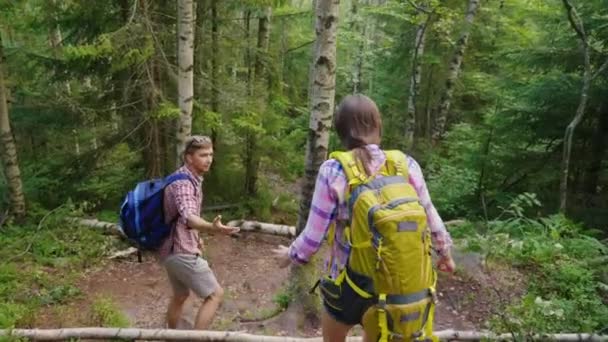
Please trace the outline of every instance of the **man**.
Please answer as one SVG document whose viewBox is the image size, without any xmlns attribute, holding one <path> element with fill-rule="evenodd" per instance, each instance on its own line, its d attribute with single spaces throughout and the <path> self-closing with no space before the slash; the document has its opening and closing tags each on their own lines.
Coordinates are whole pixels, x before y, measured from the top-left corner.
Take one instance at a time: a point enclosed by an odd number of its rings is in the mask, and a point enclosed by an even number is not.
<svg viewBox="0 0 608 342">
<path fill-rule="evenodd" d="M 173 294 L 167 312 L 168 328 L 175 329 L 182 312 L 184 303 L 189 296 L 190 290 L 200 297 L 203 302 L 197 314 L 194 325 L 194 329 L 206 329 L 210 324 L 216 311 L 222 301 L 223 291 L 209 265 L 201 256 L 202 241 L 199 236 L 200 231 L 218 232 L 229 235 L 237 233 L 240 228 L 223 225 L 221 221 L 221 216 L 217 216 L 211 223 L 203 219 L 200 215 L 202 199 L 202 191 L 201 186 L 204 174 L 209 170 L 213 160 L 213 146 L 210 138 L 205 136 L 193 136 L 186 140 L 183 153 L 184 165 L 175 172 L 188 175 L 189 179 L 176 181 L 166 187 L 164 194 L 164 212 L 167 219 L 175 220 L 170 236 L 163 243 L 159 251 L 161 262 L 166 270 L 173 289 Z"/>
</svg>

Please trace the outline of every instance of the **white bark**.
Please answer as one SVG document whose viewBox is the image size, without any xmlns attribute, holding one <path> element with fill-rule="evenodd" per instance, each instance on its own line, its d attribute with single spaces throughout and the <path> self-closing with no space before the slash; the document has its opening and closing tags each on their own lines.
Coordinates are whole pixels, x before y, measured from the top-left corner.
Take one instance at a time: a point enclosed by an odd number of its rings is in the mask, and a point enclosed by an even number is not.
<svg viewBox="0 0 608 342">
<path fill-rule="evenodd" d="M 1 36 L 0 38 L 0 154 L 9 191 L 10 212 L 16 216 L 21 217 L 25 215 L 25 199 L 18 160 L 16 144 L 12 132 L 10 123 L 7 94 L 5 87 L 5 82 L 3 68 L 5 64 Z"/>
<path fill-rule="evenodd" d="M 293 226 L 245 220 L 234 220 L 227 223 L 227 225 L 240 227 L 242 231 L 258 232 L 267 234 L 291 237 L 295 237 L 295 227 Z M 100 230 L 105 233 L 116 235 L 125 238 L 125 236 L 120 226 L 114 223 L 101 221 L 94 219 L 71 218 L 70 221 L 77 224 Z"/>
<path fill-rule="evenodd" d="M 277 224 L 243 220 L 235 220 L 228 223 L 229 226 L 236 226 L 240 227 L 241 231 L 259 232 L 274 235 L 278 235 L 292 237 L 296 237 L 296 229 L 294 226 L 282 225 Z"/>
<path fill-rule="evenodd" d="M 574 117 L 565 130 L 563 153 L 561 169 L 560 190 L 560 212 L 565 214 L 567 207 L 568 188 L 569 168 L 574 131 L 584 116 L 585 112 L 592 75 L 591 74 L 591 68 L 589 46 L 586 33 L 582 22 L 576 10 L 568 0 L 563 0 L 564 7 L 566 8 L 567 16 L 572 28 L 576 33 L 580 40 L 583 54 L 583 63 L 584 67 L 583 82 L 578 108 Z"/>
<path fill-rule="evenodd" d="M 97 229 L 109 234 L 116 235 L 122 238 L 126 238 L 120 226 L 114 223 L 100 221 L 96 219 L 87 219 L 71 218 L 70 221 L 77 224 L 88 227 Z"/>
<path fill-rule="evenodd" d="M 181 164 L 181 154 L 183 150 L 186 139 L 191 134 L 192 126 L 192 115 L 194 86 L 193 79 L 194 57 L 194 28 L 195 16 L 193 0 L 179 0 L 178 3 L 178 97 L 178 103 L 180 110 L 180 115 L 176 135 L 176 149 L 177 165 Z"/>
<path fill-rule="evenodd" d="M 435 143 L 440 140 L 445 132 L 447 120 L 455 85 L 459 75 L 465 51 L 468 41 L 474 19 L 480 5 L 480 0 L 469 0 L 467 12 L 465 16 L 464 28 L 459 39 L 456 44 L 454 54 L 451 61 L 445 86 L 433 127 L 432 139 Z"/>
<path fill-rule="evenodd" d="M 26 329 L 0 330 L 0 336 L 22 337 L 39 341 L 55 341 L 73 339 L 88 339 L 99 340 L 103 339 L 154 340 L 187 341 L 215 341 L 238 342 L 322 342 L 322 337 L 305 338 L 297 337 L 256 335 L 239 332 L 217 331 L 185 330 L 155 329 L 121 328 L 98 328 L 90 327 L 88 328 L 41 329 Z M 513 336 L 509 334 L 497 335 L 489 332 L 443 330 L 435 333 L 440 341 L 450 341 L 513 340 Z M 582 341 L 603 342 L 608 341 L 608 335 L 580 334 L 552 334 L 542 335 L 526 336 L 526 341 Z M 349 336 L 346 342 L 361 342 L 362 338 L 358 336 Z"/>
<path fill-rule="evenodd" d="M 107 258 L 111 259 L 122 258 L 129 256 L 138 252 L 138 249 L 134 247 L 128 247 L 130 248 L 116 252 Z"/>
<path fill-rule="evenodd" d="M 339 0 L 317 0 L 316 7 L 316 35 L 315 52 L 313 56 L 312 69 L 310 83 L 310 104 L 311 112 L 308 133 L 308 137 L 306 154 L 305 179 L 302 186 L 302 198 L 298 216 L 297 231 L 301 232 L 305 226 L 310 208 L 312 194 L 318 170 L 321 164 L 327 158 L 329 139 L 329 134 L 334 108 L 336 64 L 336 52 L 339 6 Z"/>
</svg>

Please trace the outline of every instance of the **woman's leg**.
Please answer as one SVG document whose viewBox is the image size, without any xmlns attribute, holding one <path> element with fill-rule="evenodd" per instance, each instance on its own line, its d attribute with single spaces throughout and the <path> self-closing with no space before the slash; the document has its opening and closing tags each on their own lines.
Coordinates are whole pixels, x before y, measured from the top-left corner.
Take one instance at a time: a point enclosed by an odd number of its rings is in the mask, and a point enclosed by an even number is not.
<svg viewBox="0 0 608 342">
<path fill-rule="evenodd" d="M 323 309 L 322 316 L 322 326 L 323 338 L 324 342 L 344 342 L 348 333 L 353 326 L 342 323 L 337 321 Z"/>
</svg>

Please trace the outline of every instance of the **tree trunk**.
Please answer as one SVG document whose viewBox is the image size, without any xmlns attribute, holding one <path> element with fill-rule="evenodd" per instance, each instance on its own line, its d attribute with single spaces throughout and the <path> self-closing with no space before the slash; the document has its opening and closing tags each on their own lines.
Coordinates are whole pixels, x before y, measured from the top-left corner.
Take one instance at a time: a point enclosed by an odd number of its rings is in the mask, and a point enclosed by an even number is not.
<svg viewBox="0 0 608 342">
<path fill-rule="evenodd" d="M 254 94 L 261 88 L 257 86 L 261 81 L 267 79 L 263 60 L 262 56 L 266 54 L 269 46 L 271 8 L 267 7 L 258 19 L 258 24 L 257 49 L 255 55 L 255 60 L 252 73 L 252 58 L 254 54 L 248 52 L 247 60 L 248 72 L 248 94 L 250 101 L 254 101 L 254 96 L 259 99 L 263 98 L 262 94 Z M 259 136 L 253 131 L 249 131 L 246 136 L 246 193 L 250 196 L 255 196 L 257 193 L 257 187 L 258 173 L 260 160 L 258 144 Z M 250 47 L 250 24 L 249 20 L 250 16 L 250 12 L 247 13 L 246 29 L 248 45 L 248 51 L 251 51 Z M 262 99 L 259 105 L 260 112 L 265 111 L 266 105 Z"/>
<path fill-rule="evenodd" d="M 178 0 L 178 11 L 178 102 L 180 110 L 180 115 L 176 135 L 176 165 L 180 165 L 181 161 L 181 154 L 183 150 L 186 139 L 192 134 L 192 119 L 193 97 L 194 86 L 193 81 L 194 47 L 194 28 L 195 16 L 193 0 Z"/>
<path fill-rule="evenodd" d="M 219 65 L 218 61 L 219 55 L 219 32 L 218 19 L 217 4 L 218 0 L 211 0 L 211 34 L 212 38 L 211 47 L 211 78 L 210 82 L 211 86 L 211 110 L 215 113 L 219 113 L 219 86 L 218 71 Z M 213 128 L 211 138 L 215 149 L 217 149 L 218 134 L 217 129 Z"/>
<path fill-rule="evenodd" d="M 265 71 L 263 58 L 268 51 L 270 35 L 270 19 L 272 12 L 272 8 L 268 6 L 260 16 L 258 20 L 258 32 L 257 51 L 256 56 L 255 69 L 254 73 L 256 81 L 260 81 L 261 78 L 267 77 Z"/>
<path fill-rule="evenodd" d="M 360 78 L 361 70 L 358 68 L 360 67 L 358 62 L 362 59 L 362 54 L 365 52 L 362 49 L 361 44 L 358 44 L 355 54 L 354 63 L 352 64 L 351 77 L 351 93 L 355 94 L 359 92 L 361 82 Z M 359 23 L 358 13 L 359 7 L 359 0 L 351 0 L 350 23 L 349 27 L 349 31 L 354 35 L 360 35 L 361 31 Z M 359 38 L 363 41 L 365 38 L 363 33 Z M 351 58 L 347 58 L 347 60 Z"/>
<path fill-rule="evenodd" d="M 313 69 L 310 81 L 311 85 L 310 103 L 311 113 L 309 125 L 306 155 L 305 176 L 301 191 L 302 197 L 298 218 L 297 228 L 298 234 L 303 230 L 307 220 L 316 178 L 320 166 L 326 159 L 328 151 L 329 131 L 331 126 L 334 107 L 336 63 L 336 50 L 339 0 L 318 0 L 316 10 L 316 49 L 313 59 Z"/>
<path fill-rule="evenodd" d="M 426 139 L 426 141 L 430 144 L 432 140 L 432 130 L 433 122 L 431 104 L 431 98 L 434 94 L 433 89 L 433 79 L 434 73 L 436 66 L 432 64 L 428 73 L 427 80 L 425 108 L 425 128 L 424 132 Z"/>
<path fill-rule="evenodd" d="M 147 123 L 147 129 L 142 130 L 143 140 L 145 146 L 142 150 L 146 167 L 146 177 L 151 178 L 161 177 L 165 169 L 163 161 L 164 161 L 163 155 L 169 151 L 161 149 L 161 129 L 159 119 L 151 115 L 157 110 L 162 97 L 161 93 L 162 91 L 159 85 L 162 84 L 160 78 L 160 69 L 158 65 L 158 57 L 156 54 L 145 63 L 145 67 L 147 82 L 143 82 L 139 88 L 143 102 L 143 112 L 151 118 Z M 150 15 L 150 6 L 154 3 L 148 0 L 139 0 L 139 7 L 143 18 L 148 26 L 152 26 Z"/>
<path fill-rule="evenodd" d="M 305 177 L 301 190 L 301 200 L 296 228 L 298 234 L 302 233 L 308 218 L 316 179 L 320 165 L 326 160 L 328 151 L 329 135 L 334 108 L 335 95 L 336 57 L 337 34 L 339 7 L 339 0 L 317 0 L 315 12 L 316 16 L 316 40 L 312 63 L 312 77 L 310 81 L 310 107 L 311 111 L 308 132 L 305 169 Z M 318 307 L 317 297 L 309 294 L 308 290 L 313 284 L 317 274 L 313 271 L 317 267 L 312 260 L 308 266 L 293 268 L 291 290 L 301 308 L 305 318 L 317 317 Z"/>
<path fill-rule="evenodd" d="M 480 0 L 469 0 L 467 12 L 465 16 L 465 25 L 460 37 L 456 43 L 455 51 L 451 60 L 445 87 L 435 119 L 435 122 L 433 128 L 432 138 L 434 143 L 438 142 L 444 135 L 455 84 L 459 75 L 465 50 L 468 42 L 474 18 L 480 5 Z"/>
<path fill-rule="evenodd" d="M 591 196 L 598 194 L 598 181 L 601 170 L 602 163 L 608 146 L 608 102 L 607 104 L 603 104 L 599 110 L 599 116 L 598 123 L 592 138 L 591 154 L 589 158 L 590 162 L 587 168 L 585 178 L 584 187 L 584 191 Z"/>
<path fill-rule="evenodd" d="M 422 67 L 421 59 L 423 55 L 424 51 L 427 26 L 428 26 L 431 18 L 431 14 L 427 14 L 427 20 L 417 26 L 414 44 L 414 48 L 412 51 L 412 65 L 410 81 L 409 95 L 407 107 L 407 111 L 405 133 L 405 138 L 406 148 L 408 149 L 413 148 L 416 129 L 416 119 L 417 115 L 416 110 L 417 101 L 420 93 L 420 86 Z"/>
<path fill-rule="evenodd" d="M 588 99 L 588 94 L 592 77 L 590 60 L 589 45 L 583 24 L 575 8 L 570 4 L 569 0 L 562 0 L 571 26 L 579 38 L 583 54 L 584 73 L 583 74 L 583 83 L 581 91 L 580 100 L 576 113 L 573 119 L 567 127 L 565 131 L 561 171 L 560 190 L 560 202 L 559 211 L 565 215 L 567 207 L 569 168 L 574 131 L 584 116 L 586 106 Z"/>
<path fill-rule="evenodd" d="M 206 62 L 204 58 L 203 50 L 205 42 L 205 28 L 204 30 L 206 12 L 207 10 L 206 5 L 207 1 L 199 1 L 194 4 L 195 7 L 196 17 L 194 21 L 195 25 L 194 61 L 194 77 L 196 81 L 194 84 L 194 96 L 202 102 L 207 104 L 207 96 L 205 96 L 206 74 L 205 65 L 206 67 Z"/>
<path fill-rule="evenodd" d="M 3 51 L 2 40 L 0 36 L 0 139 L 1 143 L 0 150 L 4 169 L 4 173 L 8 187 L 9 192 L 10 212 L 18 218 L 24 217 L 26 212 L 25 199 L 18 160 L 16 144 L 11 129 L 7 98 L 7 91 L 5 87 L 5 83 L 3 70 L 5 63 Z"/>
</svg>

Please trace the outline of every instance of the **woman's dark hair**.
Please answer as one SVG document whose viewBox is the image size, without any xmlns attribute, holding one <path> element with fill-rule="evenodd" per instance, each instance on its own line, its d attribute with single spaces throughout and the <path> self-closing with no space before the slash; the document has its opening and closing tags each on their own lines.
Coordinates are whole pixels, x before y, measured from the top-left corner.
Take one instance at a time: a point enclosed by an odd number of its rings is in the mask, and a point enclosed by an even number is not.
<svg viewBox="0 0 608 342">
<path fill-rule="evenodd" d="M 369 167 L 371 156 L 365 145 L 372 144 L 380 144 L 382 129 L 382 124 L 381 115 L 376 105 L 371 99 L 364 95 L 360 94 L 346 96 L 339 105 L 334 120 L 334 125 L 338 135 L 344 147 L 349 150 L 353 150 L 355 156 L 363 165 L 367 174 L 371 176 L 371 171 Z"/>
</svg>

